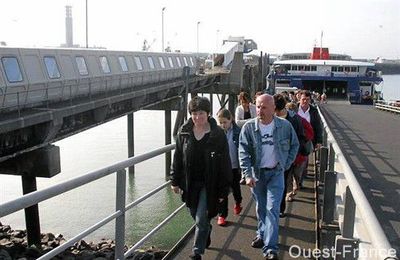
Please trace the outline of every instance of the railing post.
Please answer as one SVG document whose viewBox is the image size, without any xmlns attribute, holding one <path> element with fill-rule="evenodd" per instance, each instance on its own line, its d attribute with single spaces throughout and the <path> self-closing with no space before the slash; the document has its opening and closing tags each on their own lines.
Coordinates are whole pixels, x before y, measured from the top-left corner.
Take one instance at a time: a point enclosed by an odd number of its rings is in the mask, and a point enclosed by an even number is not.
<svg viewBox="0 0 400 260">
<path fill-rule="evenodd" d="M 356 205 L 354 200 L 350 189 L 347 185 L 346 190 L 344 209 L 343 231 L 342 234 L 343 238 L 347 238 L 351 239 L 353 238 L 354 226 L 355 217 Z"/>
<path fill-rule="evenodd" d="M 335 157 L 335 151 L 333 147 L 332 143 L 330 143 L 329 149 L 329 153 L 328 170 L 330 171 L 334 171 Z"/>
<path fill-rule="evenodd" d="M 325 171 L 327 170 L 328 160 L 328 148 L 326 147 L 321 147 L 319 153 L 320 151 L 320 157 L 319 180 L 322 181 L 320 180 L 324 181 L 325 177 Z"/>
<path fill-rule="evenodd" d="M 324 224 L 332 224 L 332 223 L 334 219 L 335 199 L 336 187 L 336 172 L 332 171 L 326 171 L 325 173 L 324 186 L 324 192 L 323 197 L 324 195 L 323 204 L 323 211 L 322 220 Z"/>
<path fill-rule="evenodd" d="M 326 130 L 324 127 L 323 136 L 323 141 L 322 145 L 326 147 L 327 147 L 328 143 L 328 135 Z"/>
<path fill-rule="evenodd" d="M 171 110 L 165 110 L 165 143 L 166 145 L 171 144 Z M 168 179 L 170 174 L 171 162 L 171 153 L 170 151 L 165 153 L 165 178 Z"/>
<path fill-rule="evenodd" d="M 125 211 L 126 189 L 126 173 L 125 169 L 124 169 L 117 172 L 116 181 L 116 211 L 122 212 L 122 214 L 116 218 L 115 225 L 115 258 L 120 260 L 124 259 L 125 233 Z"/>
</svg>

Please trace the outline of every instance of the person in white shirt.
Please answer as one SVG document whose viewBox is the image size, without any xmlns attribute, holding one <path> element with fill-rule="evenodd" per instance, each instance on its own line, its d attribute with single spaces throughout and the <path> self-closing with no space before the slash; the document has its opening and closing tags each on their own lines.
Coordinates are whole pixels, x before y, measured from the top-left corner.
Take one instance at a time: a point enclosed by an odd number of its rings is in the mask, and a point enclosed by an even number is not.
<svg viewBox="0 0 400 260">
<path fill-rule="evenodd" d="M 256 107 L 255 105 L 251 103 L 250 95 L 246 92 L 240 92 L 239 97 L 239 101 L 240 105 L 236 108 L 235 113 L 235 121 L 238 126 L 241 127 L 245 124 L 244 123 L 248 121 L 248 119 L 255 118 L 256 116 Z"/>
</svg>

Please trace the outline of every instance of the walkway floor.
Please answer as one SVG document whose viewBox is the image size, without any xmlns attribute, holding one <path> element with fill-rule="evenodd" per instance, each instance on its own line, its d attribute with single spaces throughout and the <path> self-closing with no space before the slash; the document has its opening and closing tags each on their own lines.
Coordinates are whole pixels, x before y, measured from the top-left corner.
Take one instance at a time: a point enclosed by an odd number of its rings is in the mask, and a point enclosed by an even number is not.
<svg viewBox="0 0 400 260">
<path fill-rule="evenodd" d="M 320 106 L 322 112 L 342 151 L 360 184 L 388 238 L 392 246 L 400 253 L 400 205 L 399 201 L 400 197 L 400 162 L 399 158 L 400 140 L 400 115 L 376 109 L 372 106 L 364 105 L 351 105 L 347 102 L 334 101 Z"/>
<path fill-rule="evenodd" d="M 250 191 L 247 186 L 242 186 L 243 206 L 243 211 L 239 216 L 233 215 L 231 207 L 227 219 L 229 222 L 227 226 L 223 227 L 218 226 L 215 219 L 212 220 L 213 228 L 211 239 L 211 246 L 204 254 L 203 259 L 247 259 L 251 260 L 256 259 L 264 259 L 261 249 L 252 248 L 250 244 L 255 235 L 257 223 L 255 213 L 255 204 L 252 199 Z M 280 259 L 294 259 L 288 254 L 291 246 L 294 254 L 298 253 L 297 247 L 307 250 L 316 248 L 316 224 L 314 182 L 314 178 L 310 178 L 304 180 L 304 187 L 296 196 L 294 202 L 287 202 L 287 217 L 280 219 L 279 241 L 280 245 L 280 250 L 279 255 Z M 190 236 L 187 242 L 177 254 L 169 259 L 187 259 L 191 252 L 193 241 L 193 236 Z M 232 208 L 233 206 L 233 198 L 230 194 L 229 201 Z M 313 169 L 312 163 L 308 169 Z M 299 257 L 295 259 L 304 259 L 304 257 Z"/>
</svg>

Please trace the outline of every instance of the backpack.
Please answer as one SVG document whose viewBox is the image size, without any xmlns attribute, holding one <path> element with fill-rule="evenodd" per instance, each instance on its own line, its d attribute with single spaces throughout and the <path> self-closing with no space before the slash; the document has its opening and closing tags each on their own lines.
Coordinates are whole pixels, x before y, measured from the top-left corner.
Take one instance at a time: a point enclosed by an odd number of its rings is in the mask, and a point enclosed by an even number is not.
<svg viewBox="0 0 400 260">
<path fill-rule="evenodd" d="M 304 151 L 303 149 L 302 155 L 310 155 L 313 150 L 314 149 L 312 139 L 313 141 L 314 136 L 314 132 L 312 127 L 310 123 L 305 119 L 301 117 L 300 117 L 304 129 L 304 133 L 306 138 L 306 142 L 304 146 Z"/>
</svg>

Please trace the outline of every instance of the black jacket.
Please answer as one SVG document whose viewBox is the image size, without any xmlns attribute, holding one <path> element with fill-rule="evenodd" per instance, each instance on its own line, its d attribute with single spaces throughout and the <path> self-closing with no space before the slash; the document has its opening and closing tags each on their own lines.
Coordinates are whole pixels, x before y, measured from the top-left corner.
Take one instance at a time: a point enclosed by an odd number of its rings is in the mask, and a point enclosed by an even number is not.
<svg viewBox="0 0 400 260">
<path fill-rule="evenodd" d="M 290 110 L 287 110 L 287 114 L 286 119 L 287 120 L 290 122 L 296 133 L 297 137 L 299 141 L 299 148 L 298 153 L 302 154 L 300 155 L 309 155 L 307 154 L 306 154 L 306 150 L 305 145 L 307 141 L 306 138 L 302 122 L 300 116 L 298 115 L 294 112 Z"/>
<path fill-rule="evenodd" d="M 229 193 L 229 189 L 232 178 L 232 172 L 228 145 L 224 131 L 216 123 L 215 119 L 210 117 L 209 121 L 211 129 L 209 138 L 206 145 L 205 154 L 206 161 L 205 170 L 205 182 L 207 197 L 208 216 L 211 218 L 218 214 L 217 203 L 219 198 L 225 198 Z M 199 196 L 193 192 L 191 180 L 191 175 L 192 171 L 190 163 L 191 156 L 196 156 L 193 152 L 193 142 L 194 138 L 193 131 L 193 122 L 190 118 L 179 130 L 176 139 L 176 147 L 173 162 L 171 176 L 172 186 L 178 186 L 183 191 L 182 200 L 186 203 L 187 207 L 195 207 L 198 205 L 190 205 L 191 200 L 188 196 Z"/>
<path fill-rule="evenodd" d="M 314 136 L 313 143 L 314 147 L 315 147 L 317 143 L 322 144 L 323 139 L 322 136 L 323 131 L 321 118 L 320 117 L 317 108 L 316 108 L 312 105 L 310 105 L 310 111 L 309 109 L 310 117 L 310 123 L 312 127 L 314 132 Z M 301 109 L 299 106 L 298 104 L 299 109 Z"/>
</svg>

